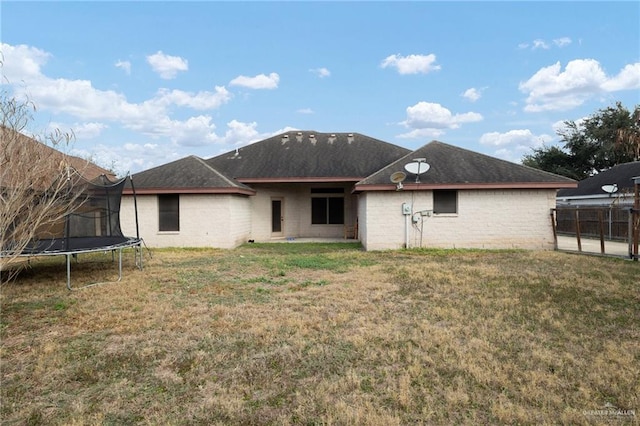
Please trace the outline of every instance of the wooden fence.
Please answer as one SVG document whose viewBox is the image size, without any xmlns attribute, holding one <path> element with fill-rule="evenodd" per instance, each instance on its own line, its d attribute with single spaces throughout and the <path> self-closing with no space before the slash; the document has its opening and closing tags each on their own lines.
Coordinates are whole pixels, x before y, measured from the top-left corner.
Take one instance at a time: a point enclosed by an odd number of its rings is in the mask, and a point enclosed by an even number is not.
<svg viewBox="0 0 640 426">
<path fill-rule="evenodd" d="M 558 236 L 567 236 L 575 238 L 577 242 L 578 251 L 582 251 L 582 239 L 600 240 L 600 253 L 605 255 L 605 241 L 614 241 L 628 244 L 629 250 L 629 257 L 638 259 L 638 237 L 640 225 L 640 212 L 629 207 L 607 206 L 598 207 L 572 206 L 570 207 L 558 207 L 551 210 L 551 216 L 556 244 Z"/>
</svg>

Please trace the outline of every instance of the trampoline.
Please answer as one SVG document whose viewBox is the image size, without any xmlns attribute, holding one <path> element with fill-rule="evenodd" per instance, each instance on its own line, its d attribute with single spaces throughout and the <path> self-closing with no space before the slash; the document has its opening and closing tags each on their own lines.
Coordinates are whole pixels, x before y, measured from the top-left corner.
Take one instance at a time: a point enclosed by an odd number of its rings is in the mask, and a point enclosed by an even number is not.
<svg viewBox="0 0 640 426">
<path fill-rule="evenodd" d="M 127 248 L 134 248 L 135 265 L 141 270 L 143 265 L 142 247 L 143 241 L 139 236 L 139 232 L 135 192 L 130 176 L 114 181 L 103 175 L 92 181 L 82 180 L 74 185 L 74 190 L 79 191 L 78 204 L 71 213 L 66 215 L 58 222 L 36 231 L 36 236 L 17 257 L 56 256 L 66 256 L 67 288 L 71 290 L 79 289 L 71 286 L 71 260 L 81 254 L 96 252 L 112 252 L 112 261 L 116 251 L 118 252 L 118 280 L 109 282 L 119 282 L 122 278 L 122 251 Z M 124 236 L 120 224 L 120 212 L 122 192 L 128 181 L 133 191 L 135 215 L 136 237 Z M 107 283 L 97 282 L 78 287 L 83 288 Z"/>
</svg>

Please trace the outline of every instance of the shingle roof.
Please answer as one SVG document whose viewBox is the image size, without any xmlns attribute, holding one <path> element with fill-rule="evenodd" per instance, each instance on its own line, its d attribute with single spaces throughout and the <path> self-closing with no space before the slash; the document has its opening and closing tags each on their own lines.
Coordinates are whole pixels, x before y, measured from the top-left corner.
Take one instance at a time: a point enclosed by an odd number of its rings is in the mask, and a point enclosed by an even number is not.
<svg viewBox="0 0 640 426">
<path fill-rule="evenodd" d="M 640 176 L 640 161 L 617 165 L 606 171 L 601 172 L 591 177 L 585 179 L 579 182 L 577 188 L 571 189 L 563 189 L 558 192 L 558 197 L 584 196 L 595 195 L 607 195 L 601 186 L 615 184 L 617 184 L 619 193 L 628 192 L 632 192 L 634 185 L 633 178 Z"/>
<path fill-rule="evenodd" d="M 408 149 L 356 133 L 320 133 L 312 131 L 290 131 L 206 160 L 207 164 L 229 177 L 244 182 L 256 182 L 264 180 L 276 180 L 287 181 L 338 178 L 357 181 L 371 174 L 408 153 Z"/>
<path fill-rule="evenodd" d="M 228 192 L 254 194 L 252 189 L 240 183 L 233 181 L 211 167 L 202 159 L 193 155 L 132 175 L 133 184 L 137 193 L 168 193 L 175 192 L 186 193 L 190 192 L 195 193 Z"/>
<path fill-rule="evenodd" d="M 63 164 L 71 166 L 81 176 L 85 179 L 91 181 L 103 175 L 112 180 L 116 178 L 114 173 L 91 162 L 76 156 L 71 156 L 33 138 L 18 132 L 8 127 L 0 126 L 0 150 L 5 154 L 11 154 L 7 150 L 27 147 L 25 152 L 34 158 L 45 157 L 50 157 Z M 19 173 L 19 169 L 14 171 Z"/>
<path fill-rule="evenodd" d="M 568 178 L 482 154 L 437 141 L 432 141 L 389 165 L 376 173 L 357 183 L 356 190 L 374 189 L 372 186 L 379 186 L 375 189 L 386 189 L 379 187 L 387 185 L 391 190 L 394 186 L 390 181 L 391 174 L 400 171 L 405 172 L 407 177 L 404 183 L 405 187 L 415 182 L 415 176 L 405 171 L 404 165 L 418 158 L 425 158 L 430 167 L 428 171 L 420 176 L 420 188 L 425 186 L 457 188 L 470 187 L 484 187 L 488 186 L 508 188 L 542 187 L 555 188 L 574 186 L 577 182 Z"/>
</svg>

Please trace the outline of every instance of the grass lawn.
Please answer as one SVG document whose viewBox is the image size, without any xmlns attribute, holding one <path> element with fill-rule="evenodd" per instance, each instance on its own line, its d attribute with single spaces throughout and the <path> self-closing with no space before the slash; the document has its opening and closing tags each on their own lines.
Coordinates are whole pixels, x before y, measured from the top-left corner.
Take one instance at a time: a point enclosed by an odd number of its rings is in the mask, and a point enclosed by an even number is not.
<svg viewBox="0 0 640 426">
<path fill-rule="evenodd" d="M 69 292 L 66 288 L 66 270 L 63 257 L 38 260 L 13 282 L 2 286 L 0 327 L 1 347 L 1 424 L 204 424 L 352 425 L 453 424 L 637 424 L 640 420 L 640 263 L 611 258 L 580 256 L 555 252 L 439 250 L 364 252 L 354 244 L 290 244 L 250 244 L 234 250 L 154 250 L 141 271 L 134 268 L 132 252 L 125 255 L 123 282 Z M 84 255 L 71 267 L 74 285 L 118 275 L 109 255 Z"/>
</svg>

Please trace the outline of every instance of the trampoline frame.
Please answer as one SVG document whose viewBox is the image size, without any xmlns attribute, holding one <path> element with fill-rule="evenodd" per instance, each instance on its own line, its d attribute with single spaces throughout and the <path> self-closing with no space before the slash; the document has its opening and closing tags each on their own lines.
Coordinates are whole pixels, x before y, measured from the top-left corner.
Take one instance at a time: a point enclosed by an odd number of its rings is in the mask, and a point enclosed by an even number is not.
<svg viewBox="0 0 640 426">
<path fill-rule="evenodd" d="M 142 248 L 143 240 L 139 234 L 137 199 L 132 177 L 128 175 L 116 182 L 111 182 L 103 175 L 102 177 L 106 179 L 110 184 L 102 187 L 114 187 L 129 179 L 133 193 L 136 234 L 136 237 L 130 237 L 122 235 L 114 237 L 118 240 L 105 245 L 95 246 L 86 246 L 86 244 L 77 244 L 78 237 L 71 237 L 67 234 L 69 221 L 68 223 L 69 214 L 65 218 L 65 236 L 62 238 L 56 238 L 40 240 L 36 241 L 36 247 L 28 248 L 23 252 L 16 256 L 26 258 L 45 256 L 65 256 L 66 260 L 67 284 L 67 289 L 71 291 L 103 284 L 120 282 L 122 279 L 122 251 L 126 248 L 134 248 L 135 263 L 139 270 L 143 270 L 143 257 Z M 96 252 L 108 252 L 109 250 L 112 254 L 112 261 L 116 250 L 118 253 L 118 279 L 114 281 L 106 281 L 87 284 L 80 287 L 73 288 L 71 285 L 71 258 L 81 254 Z M 54 248 L 57 242 L 62 242 L 62 248 Z M 4 253 L 0 250 L 0 258 Z M 72 240 L 76 244 L 69 244 Z"/>
<path fill-rule="evenodd" d="M 72 291 L 104 284 L 121 282 L 122 278 L 122 249 L 134 247 L 134 253 L 135 263 L 139 270 L 143 270 L 143 263 L 142 246 L 143 240 L 139 238 L 127 238 L 127 240 L 120 243 L 104 246 L 92 248 L 79 249 L 67 251 L 55 250 L 21 254 L 18 257 L 60 256 L 65 256 L 66 260 L 66 265 L 67 281 L 66 285 L 68 290 Z M 79 287 L 72 287 L 71 282 L 71 258 L 80 254 L 84 254 L 96 252 L 107 252 L 111 251 L 113 256 L 114 252 L 118 250 L 118 279 L 113 281 L 105 281 L 87 284 Z"/>
</svg>

